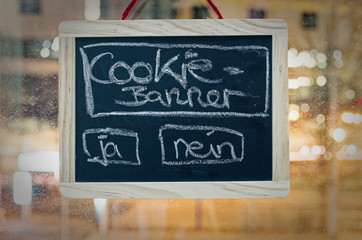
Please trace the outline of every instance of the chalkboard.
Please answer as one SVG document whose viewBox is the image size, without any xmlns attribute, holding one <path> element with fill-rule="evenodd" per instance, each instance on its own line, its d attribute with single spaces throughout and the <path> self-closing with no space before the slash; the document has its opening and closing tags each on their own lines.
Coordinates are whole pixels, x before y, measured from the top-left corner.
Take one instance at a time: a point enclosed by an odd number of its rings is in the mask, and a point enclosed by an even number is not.
<svg viewBox="0 0 362 240">
<path fill-rule="evenodd" d="M 168 194 L 161 188 L 166 197 L 173 197 L 175 193 L 186 197 L 241 197 L 246 194 L 228 194 L 226 188 L 235 184 L 253 184 L 276 183 L 275 178 L 278 174 L 276 152 L 276 120 L 287 113 L 273 102 L 275 94 L 283 95 L 278 85 L 285 84 L 285 78 L 275 82 L 275 76 L 286 71 L 286 65 L 275 68 L 275 59 L 284 51 L 281 63 L 285 64 L 286 49 L 277 49 L 274 44 L 276 40 L 275 33 L 266 31 L 255 34 L 236 34 L 228 30 L 228 34 L 213 34 L 211 29 L 208 34 L 122 34 L 119 26 L 142 30 L 138 20 L 137 23 L 127 22 L 104 22 L 105 26 L 117 29 L 116 34 L 110 34 L 106 31 L 101 34 L 93 29 L 95 25 L 83 22 L 69 22 L 60 27 L 60 35 L 65 48 L 61 63 L 69 61 L 65 55 L 71 56 L 72 65 L 66 64 L 65 77 L 71 75 L 70 92 L 74 99 L 70 105 L 74 112 L 68 124 L 75 127 L 69 135 L 71 142 L 69 158 L 72 173 L 63 180 L 64 184 L 72 184 L 74 190 L 85 184 L 105 184 L 113 187 L 116 182 L 121 189 L 111 197 L 160 197 L 160 192 L 149 194 L 137 188 L 141 185 L 153 186 L 158 189 L 165 184 L 192 188 L 198 184 L 214 187 L 221 183 L 220 192 L 210 191 L 201 196 L 197 193 L 201 189 L 187 190 L 173 190 L 173 194 Z M 143 21 L 151 30 L 155 23 L 165 28 L 171 28 L 170 24 L 178 21 Z M 217 20 L 217 23 L 228 23 L 240 28 L 246 21 Z M 211 25 L 209 21 L 182 20 L 189 24 L 202 26 Z M 82 28 L 82 32 L 62 38 L 61 32 L 68 33 L 70 29 Z M 131 195 L 124 194 L 124 188 L 128 189 L 131 185 Z M 288 160 L 284 148 L 282 163 Z M 100 186 L 97 195 L 105 195 Z M 280 141 L 287 144 L 287 135 L 283 133 L 285 139 Z M 288 124 L 283 119 L 285 126 L 279 128 L 284 131 Z M 60 101 L 70 101 L 66 98 Z"/>
</svg>

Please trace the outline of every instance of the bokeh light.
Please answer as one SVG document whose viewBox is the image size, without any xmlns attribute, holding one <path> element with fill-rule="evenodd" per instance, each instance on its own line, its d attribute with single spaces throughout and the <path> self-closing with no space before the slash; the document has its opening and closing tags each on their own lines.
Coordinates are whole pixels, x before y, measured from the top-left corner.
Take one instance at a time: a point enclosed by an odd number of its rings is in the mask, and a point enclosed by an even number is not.
<svg viewBox="0 0 362 240">
<path fill-rule="evenodd" d="M 334 130 L 333 133 L 333 139 L 338 142 L 340 142 L 344 140 L 346 136 L 346 135 L 345 131 L 341 128 L 338 128 Z"/>
<path fill-rule="evenodd" d="M 354 119 L 354 114 L 350 112 L 345 112 L 341 115 L 343 116 L 341 117 L 343 122 L 348 123 L 353 123 Z"/>
<path fill-rule="evenodd" d="M 318 76 L 318 78 L 316 80 L 317 85 L 321 87 L 326 85 L 325 84 L 327 83 L 327 78 L 324 76 Z"/>
<path fill-rule="evenodd" d="M 298 111 L 294 110 L 292 110 L 289 115 L 289 119 L 293 121 L 294 121 L 298 120 L 299 116 L 299 115 Z"/>
</svg>

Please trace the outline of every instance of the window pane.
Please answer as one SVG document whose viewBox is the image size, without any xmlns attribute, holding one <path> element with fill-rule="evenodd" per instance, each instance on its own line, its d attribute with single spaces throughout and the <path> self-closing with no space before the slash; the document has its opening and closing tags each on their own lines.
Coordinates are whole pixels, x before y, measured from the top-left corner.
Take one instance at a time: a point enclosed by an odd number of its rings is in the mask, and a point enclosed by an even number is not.
<svg viewBox="0 0 362 240">
<path fill-rule="evenodd" d="M 22 14 L 39 14 L 41 11 L 41 4 L 40 0 L 21 0 L 20 3 L 20 9 Z"/>
<path fill-rule="evenodd" d="M 201 239 L 250 239 L 359 239 L 362 234 L 362 210 L 360 200 L 362 196 L 362 130 L 361 39 L 362 5 L 360 1 L 344 0 L 328 0 L 316 1 L 306 0 L 234 1 L 214 1 L 224 18 L 282 18 L 288 23 L 288 64 L 290 143 L 290 167 L 291 193 L 286 199 L 183 199 L 138 200 L 130 199 L 65 199 L 59 194 L 58 139 L 58 25 L 65 20 L 83 20 L 95 11 L 99 20 L 119 20 L 129 1 L 109 0 L 55 0 L 51 1 L 31 0 L 1 0 L 0 8 L 0 239 Z M 139 0 L 127 19 L 218 18 L 206 1 L 178 0 Z"/>
</svg>

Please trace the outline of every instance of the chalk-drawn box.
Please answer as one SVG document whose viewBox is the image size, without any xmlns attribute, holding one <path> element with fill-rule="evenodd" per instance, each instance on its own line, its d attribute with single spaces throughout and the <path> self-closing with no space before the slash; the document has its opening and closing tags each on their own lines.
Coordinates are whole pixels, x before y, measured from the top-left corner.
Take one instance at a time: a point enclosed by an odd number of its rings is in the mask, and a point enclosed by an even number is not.
<svg viewBox="0 0 362 240">
<path fill-rule="evenodd" d="M 136 132 L 126 129 L 98 128 L 100 129 L 86 129 L 82 136 L 82 144 L 84 153 L 87 157 L 87 161 L 91 163 L 97 163 L 101 164 L 106 167 L 110 164 L 127 165 L 142 165 L 139 156 L 139 140 L 138 135 Z M 99 148 L 89 148 L 88 145 L 97 146 Z M 130 150 L 129 148 L 129 144 L 133 145 L 134 149 Z M 125 142 L 128 145 L 124 145 Z"/>
<path fill-rule="evenodd" d="M 136 37 L 124 39 L 116 38 L 109 38 L 97 39 L 97 43 L 90 43 L 81 37 L 76 39 L 76 54 L 82 61 L 82 71 L 77 72 L 78 78 L 83 79 L 84 83 L 79 85 L 85 92 L 87 112 L 92 118 L 111 116 L 168 116 L 207 117 L 267 117 L 270 113 L 271 84 L 270 49 L 260 45 L 246 45 L 254 38 L 234 36 L 225 38 L 215 37 L 210 43 L 210 37 L 180 37 L 173 39 L 172 43 L 162 41 L 158 38 L 149 37 L 147 42 L 139 43 L 140 39 Z M 271 36 L 259 36 L 259 37 L 271 42 Z M 228 45 L 218 45 L 219 42 L 224 42 Z M 195 40 L 201 44 L 193 43 Z"/>
<path fill-rule="evenodd" d="M 159 138 L 161 146 L 162 156 L 162 165 L 182 165 L 205 164 L 211 165 L 226 164 L 242 161 L 244 156 L 244 138 L 243 134 L 235 130 L 223 127 L 209 126 L 192 126 L 167 124 L 161 127 L 159 131 Z"/>
</svg>

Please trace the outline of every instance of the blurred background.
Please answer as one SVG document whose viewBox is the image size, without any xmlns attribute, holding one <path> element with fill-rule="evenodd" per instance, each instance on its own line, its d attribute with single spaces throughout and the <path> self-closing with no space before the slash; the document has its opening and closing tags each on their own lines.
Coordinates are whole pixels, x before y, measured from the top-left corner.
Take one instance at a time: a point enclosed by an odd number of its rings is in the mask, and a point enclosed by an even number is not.
<svg viewBox="0 0 362 240">
<path fill-rule="evenodd" d="M 119 20 L 130 0 L 0 0 L 0 239 L 242 239 L 362 239 L 362 67 L 361 63 L 362 29 L 362 0 L 214 0 L 224 18 L 282 18 L 288 23 L 289 111 L 290 135 L 290 169 L 291 191 L 287 198 L 281 199 L 154 200 L 88 199 L 78 200 L 62 198 L 58 190 L 58 61 L 58 25 L 65 20 Z M 171 19 L 217 18 L 204 0 L 139 0 L 128 19 Z"/>
</svg>

